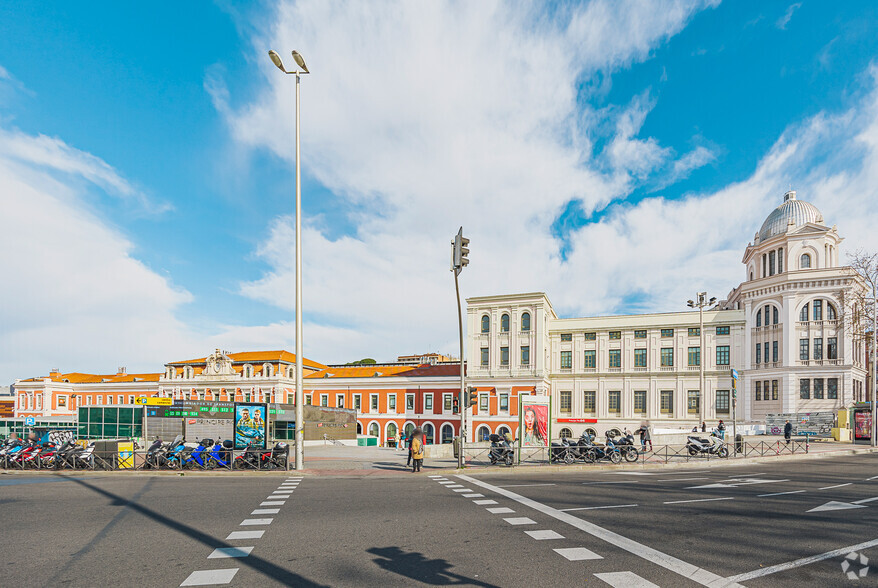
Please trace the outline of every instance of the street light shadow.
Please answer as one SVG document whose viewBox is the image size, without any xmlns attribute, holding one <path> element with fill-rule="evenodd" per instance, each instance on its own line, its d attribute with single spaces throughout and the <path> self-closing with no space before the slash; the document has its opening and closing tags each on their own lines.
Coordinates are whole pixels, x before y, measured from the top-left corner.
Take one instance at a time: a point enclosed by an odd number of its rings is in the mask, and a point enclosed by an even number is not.
<svg viewBox="0 0 878 588">
<path fill-rule="evenodd" d="M 382 548 L 370 548 L 366 552 L 379 556 L 373 560 L 381 568 L 425 584 L 438 586 L 447 585 L 462 585 L 479 586 L 487 588 L 498 588 L 497 586 L 460 575 L 451 571 L 452 564 L 445 559 L 427 559 L 423 554 L 415 552 L 405 552 L 398 547 L 384 547 Z"/>
</svg>

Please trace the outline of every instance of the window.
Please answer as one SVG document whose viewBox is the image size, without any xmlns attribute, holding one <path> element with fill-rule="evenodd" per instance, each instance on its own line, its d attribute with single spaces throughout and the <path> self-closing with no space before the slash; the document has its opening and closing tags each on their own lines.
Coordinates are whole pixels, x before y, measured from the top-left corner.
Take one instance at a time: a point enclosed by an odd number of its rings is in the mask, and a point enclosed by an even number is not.
<svg viewBox="0 0 878 588">
<path fill-rule="evenodd" d="M 560 391 L 560 412 L 563 414 L 570 414 L 572 411 L 572 391 Z"/>
<path fill-rule="evenodd" d="M 499 410 L 502 412 L 508 412 L 509 408 L 509 398 L 508 394 L 499 394 Z"/>
<path fill-rule="evenodd" d="M 572 351 L 562 351 L 560 355 L 561 364 L 560 362 L 561 369 L 572 369 Z"/>
<path fill-rule="evenodd" d="M 529 346 L 522 346 L 520 350 L 521 354 L 521 366 L 528 366 L 530 362 L 529 359 Z"/>
<path fill-rule="evenodd" d="M 800 269 L 807 269 L 811 267 L 811 259 L 809 254 L 801 254 L 799 262 Z"/>
<path fill-rule="evenodd" d="M 661 348 L 661 367 L 673 367 L 674 363 L 674 348 Z"/>
<path fill-rule="evenodd" d="M 583 394 L 583 409 L 585 413 L 596 413 L 596 391 L 585 391 Z"/>
<path fill-rule="evenodd" d="M 370 411 L 374 412 L 378 412 L 379 402 L 379 398 L 377 394 L 374 394 L 370 395 Z"/>
<path fill-rule="evenodd" d="M 488 315 L 483 315 L 481 319 L 481 333 L 486 334 L 484 333 L 489 333 L 490 329 L 490 319 Z"/>
<path fill-rule="evenodd" d="M 674 333 L 674 329 L 661 329 L 660 333 L 662 338 L 669 338 L 673 337 Z"/>
<path fill-rule="evenodd" d="M 761 311 L 757 311 L 756 318 L 756 327 L 761 327 L 762 325 L 762 315 Z"/>
<path fill-rule="evenodd" d="M 509 315 L 504 313 L 501 317 L 500 327 L 500 331 L 503 332 L 508 332 L 509 330 Z"/>
<path fill-rule="evenodd" d="M 560 340 L 563 342 L 568 342 L 572 341 L 572 334 L 570 333 L 562 333 L 560 336 Z"/>
<path fill-rule="evenodd" d="M 425 412 L 428 411 L 432 411 L 433 409 L 433 394 L 427 394 L 425 395 L 424 400 L 424 408 Z"/>
<path fill-rule="evenodd" d="M 757 364 L 761 363 L 761 343 L 757 343 L 756 346 L 756 358 L 755 363 Z"/>
<path fill-rule="evenodd" d="M 827 381 L 826 395 L 827 399 L 838 399 L 838 378 L 828 378 Z"/>
<path fill-rule="evenodd" d="M 783 263 L 783 250 L 781 247 L 777 252 L 777 271 L 778 273 L 782 273 L 784 264 Z"/>
<path fill-rule="evenodd" d="M 571 429 L 570 429 L 566 427 L 561 429 L 560 434 L 560 438 L 563 439 L 568 439 L 573 437 L 573 433 L 572 433 Z"/>
<path fill-rule="evenodd" d="M 761 398 L 761 381 L 756 381 L 755 384 L 755 400 L 760 402 Z"/>
<path fill-rule="evenodd" d="M 596 350 L 586 350 L 584 353 L 584 368 L 596 368 Z"/>
<path fill-rule="evenodd" d="M 369 436 L 378 437 L 379 435 L 379 424 L 374 422 L 369 425 Z"/>
<path fill-rule="evenodd" d="M 621 368 L 621 350 L 617 349 L 609 350 L 609 368 Z"/>
<path fill-rule="evenodd" d="M 617 340 L 621 339 L 621 331 L 610 331 L 609 334 L 609 339 L 612 340 Z"/>
<path fill-rule="evenodd" d="M 800 379 L 800 399 L 810 399 L 810 379 Z"/>
<path fill-rule="evenodd" d="M 809 339 L 805 338 L 800 339 L 800 360 L 804 361 L 808 360 L 810 356 L 809 343 Z"/>
<path fill-rule="evenodd" d="M 769 271 L 769 276 L 774 275 L 776 267 L 776 252 L 773 250 L 768 253 Z"/>
<path fill-rule="evenodd" d="M 835 307 L 827 302 L 826 306 L 827 316 L 827 320 L 836 320 L 837 318 L 837 313 Z"/>
<path fill-rule="evenodd" d="M 827 338 L 827 359 L 833 360 L 837 359 L 837 340 L 836 336 L 831 338 Z"/>
<path fill-rule="evenodd" d="M 135 396 L 131 395 L 129 395 L 128 399 L 128 403 L 130 404 L 134 404 L 135 402 Z"/>
<path fill-rule="evenodd" d="M 608 412 L 612 414 L 619 414 L 621 411 L 621 391 L 608 391 Z"/>
<path fill-rule="evenodd" d="M 647 337 L 647 331 L 645 330 L 635 330 L 634 333 L 634 338 L 637 339 L 646 339 Z"/>
<path fill-rule="evenodd" d="M 778 398 L 778 380 L 772 380 L 772 400 L 777 400 Z"/>
<path fill-rule="evenodd" d="M 388 395 L 388 411 L 396 411 L 396 398 L 397 400 L 396 394 L 390 394 L 392 395 Z"/>
<path fill-rule="evenodd" d="M 700 394 L 699 390 L 689 390 L 688 393 L 687 412 L 690 414 L 698 414 L 700 411 Z"/>
<path fill-rule="evenodd" d="M 814 399 L 824 399 L 824 380 L 821 378 L 815 378 L 813 381 L 813 395 Z"/>
<path fill-rule="evenodd" d="M 487 413 L 489 408 L 489 396 L 486 394 L 481 394 L 479 398 L 479 411 L 482 413 Z"/>
<path fill-rule="evenodd" d="M 584 334 L 586 342 L 587 341 L 595 341 L 596 339 L 596 333 L 594 332 L 587 332 Z"/>
<path fill-rule="evenodd" d="M 688 366 L 700 366 L 700 347 L 688 347 Z"/>
<path fill-rule="evenodd" d="M 647 367 L 647 349 L 634 349 L 634 367 Z"/>
<path fill-rule="evenodd" d="M 660 398 L 660 412 L 663 414 L 673 414 L 673 400 L 674 390 L 662 390 Z"/>
<path fill-rule="evenodd" d="M 640 414 L 646 414 L 647 396 L 647 391 L 642 390 L 640 391 L 634 391 L 634 412 Z"/>
<path fill-rule="evenodd" d="M 778 341 L 773 341 L 772 344 L 772 361 L 776 363 L 778 360 L 779 352 L 779 348 Z"/>
<path fill-rule="evenodd" d="M 304 396 L 304 405 L 311 405 L 311 395 L 310 394 Z M 249 393 L 245 393 L 245 402 L 249 402 L 250 401 L 249 397 Z"/>
<path fill-rule="evenodd" d="M 813 309 L 813 320 L 816 321 L 823 320 L 822 304 L 822 300 L 814 300 L 812 305 Z"/>
<path fill-rule="evenodd" d="M 336 407 L 339 408 L 344 408 L 344 403 L 345 405 L 344 398 L 344 394 L 337 394 L 336 397 Z"/>
<path fill-rule="evenodd" d="M 730 390 L 716 390 L 716 414 L 730 414 Z"/>
<path fill-rule="evenodd" d="M 529 312 L 522 313 L 521 322 L 521 331 L 530 331 L 531 327 L 531 318 Z"/>
<path fill-rule="evenodd" d="M 807 322 L 809 319 L 809 305 L 805 304 L 802 308 L 800 312 L 799 320 L 803 322 Z"/>
<path fill-rule="evenodd" d="M 481 366 L 484 367 L 488 367 L 489 363 L 489 352 L 488 348 L 481 348 Z"/>
<path fill-rule="evenodd" d="M 328 395 L 323 393 L 320 397 L 320 405 L 323 407 L 328 407 Z"/>
<path fill-rule="evenodd" d="M 764 323 L 767 327 L 770 323 L 770 307 L 771 306 L 767 305 L 764 308 Z"/>
<path fill-rule="evenodd" d="M 509 366 L 509 347 L 500 347 L 500 362 L 501 366 Z"/>
<path fill-rule="evenodd" d="M 716 346 L 716 366 L 726 366 L 730 365 L 730 346 L 727 345 L 723 346 Z"/>
<path fill-rule="evenodd" d="M 814 338 L 813 343 L 813 359 L 818 360 L 823 358 L 823 338 Z"/>
<path fill-rule="evenodd" d="M 688 328 L 688 336 L 691 337 L 695 337 L 700 336 L 700 328 Z"/>
<path fill-rule="evenodd" d="M 446 412 L 452 412 L 452 404 L 453 394 L 443 394 L 443 410 Z"/>
<path fill-rule="evenodd" d="M 776 324 L 775 325 L 779 323 L 779 312 L 777 307 L 773 307 L 772 314 L 772 324 Z"/>
<path fill-rule="evenodd" d="M 415 394 L 406 394 L 405 401 L 406 399 L 406 412 L 414 412 L 415 408 Z"/>
<path fill-rule="evenodd" d="M 361 410 L 361 395 L 357 394 L 353 396 L 354 407 L 353 405 L 353 408 L 358 412 L 362 411 Z M 307 401 L 306 404 L 308 404 Z"/>
<path fill-rule="evenodd" d="M 729 335 L 730 333 L 730 327 L 728 326 L 719 326 L 717 327 L 716 328 L 716 335 Z"/>
<path fill-rule="evenodd" d="M 441 439 L 441 444 L 448 444 L 453 442 L 454 430 L 451 424 L 446 423 L 442 427 L 440 431 Z"/>
</svg>

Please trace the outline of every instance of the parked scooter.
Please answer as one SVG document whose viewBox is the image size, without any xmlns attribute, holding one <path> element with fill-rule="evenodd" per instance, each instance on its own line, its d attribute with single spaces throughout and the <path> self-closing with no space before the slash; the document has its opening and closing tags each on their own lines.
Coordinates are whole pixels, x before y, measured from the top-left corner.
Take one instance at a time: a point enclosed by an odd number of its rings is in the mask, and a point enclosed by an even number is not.
<svg viewBox="0 0 878 588">
<path fill-rule="evenodd" d="M 233 440 L 227 439 L 221 442 L 213 445 L 207 459 L 210 467 L 217 467 L 230 468 L 232 461 L 232 451 L 234 447 Z"/>
<path fill-rule="evenodd" d="M 490 463 L 495 465 L 501 462 L 508 466 L 512 465 L 514 461 L 514 450 L 503 436 L 496 434 L 492 434 L 488 437 L 491 443 L 491 448 L 489 453 Z"/>
<path fill-rule="evenodd" d="M 693 435 L 688 436 L 686 447 L 690 456 L 703 455 L 715 455 L 722 458 L 726 458 L 730 455 L 728 449 L 716 429 L 714 429 L 708 438 L 705 438 Z"/>
<path fill-rule="evenodd" d="M 622 459 L 622 454 L 609 437 L 607 440 L 606 445 L 602 446 L 595 444 L 593 438 L 585 432 L 580 439 L 580 451 L 585 462 L 595 462 L 601 460 L 607 460 L 615 464 L 621 463 Z"/>
<path fill-rule="evenodd" d="M 211 439 L 202 439 L 183 461 L 183 467 L 191 468 L 200 467 L 206 470 L 210 453 L 209 448 L 214 445 L 214 441 Z"/>
<path fill-rule="evenodd" d="M 629 462 L 636 462 L 639 456 L 639 452 L 635 445 L 634 437 L 630 433 L 617 437 L 612 437 L 608 431 L 607 435 L 607 439 L 613 443 L 620 451 L 624 459 Z"/>
</svg>

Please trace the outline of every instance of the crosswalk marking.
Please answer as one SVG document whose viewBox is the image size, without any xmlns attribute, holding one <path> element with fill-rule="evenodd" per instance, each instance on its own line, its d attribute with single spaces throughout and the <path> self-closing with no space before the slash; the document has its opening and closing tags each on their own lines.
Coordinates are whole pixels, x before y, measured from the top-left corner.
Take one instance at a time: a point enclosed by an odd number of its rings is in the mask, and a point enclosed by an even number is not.
<svg viewBox="0 0 878 588">
<path fill-rule="evenodd" d="M 577 547 L 573 548 L 559 548 L 552 550 L 570 561 L 577 561 L 597 559 L 603 559 L 603 557 L 583 547 Z"/>
<path fill-rule="evenodd" d="M 230 569 L 194 571 L 180 586 L 200 586 L 226 584 L 230 582 L 240 568 L 233 568 Z"/>
<path fill-rule="evenodd" d="M 249 555 L 254 548 L 255 547 L 250 546 L 248 547 L 239 547 L 217 548 L 208 556 L 208 559 L 225 558 L 230 558 L 245 557 Z"/>
<path fill-rule="evenodd" d="M 268 509 L 257 509 L 251 512 L 251 515 L 257 515 L 278 514 L 281 509 L 274 508 L 270 508 Z"/>
<path fill-rule="evenodd" d="M 564 537 L 558 533 L 552 530 L 537 530 L 535 531 L 525 531 L 525 533 L 534 539 L 539 540 L 564 539 Z"/>
<path fill-rule="evenodd" d="M 536 522 L 529 518 L 525 517 L 514 517 L 512 518 L 504 518 L 504 521 L 511 525 L 523 525 L 536 524 Z"/>
<path fill-rule="evenodd" d="M 620 572 L 600 573 L 594 575 L 614 588 L 659 588 L 659 586 L 629 571 Z"/>
<path fill-rule="evenodd" d="M 267 525 L 269 525 L 273 520 L 273 518 L 258 518 L 254 519 L 246 519 L 239 524 L 242 526 Z"/>
<path fill-rule="evenodd" d="M 496 507 L 494 508 L 487 508 L 487 511 L 493 514 L 503 514 L 512 513 L 516 512 L 512 509 L 507 507 Z"/>
<path fill-rule="evenodd" d="M 256 531 L 235 531 L 229 534 L 226 538 L 226 540 L 247 539 L 258 539 L 262 537 L 265 531 L 263 530 Z"/>
<path fill-rule="evenodd" d="M 497 502 L 497 501 L 489 499 L 484 499 L 486 500 L 473 500 L 474 504 L 479 505 L 499 504 Z"/>
</svg>

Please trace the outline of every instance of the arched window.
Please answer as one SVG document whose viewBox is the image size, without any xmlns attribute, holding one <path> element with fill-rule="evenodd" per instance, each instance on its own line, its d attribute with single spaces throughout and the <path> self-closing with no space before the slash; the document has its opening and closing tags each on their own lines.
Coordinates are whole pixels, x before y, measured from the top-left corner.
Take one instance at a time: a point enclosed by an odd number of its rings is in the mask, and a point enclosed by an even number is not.
<svg viewBox="0 0 878 588">
<path fill-rule="evenodd" d="M 500 435 L 504 435 L 510 432 L 510 430 L 507 426 L 503 425 L 501 425 L 501 426 L 497 428 L 497 434 Z"/>
<path fill-rule="evenodd" d="M 571 430 L 570 429 L 566 427 L 561 429 L 560 434 L 560 438 L 562 439 L 566 439 L 573 438 L 573 434 Z"/>
<path fill-rule="evenodd" d="M 387 424 L 386 437 L 387 440 L 394 439 L 396 435 L 397 431 L 397 424 L 391 421 Z"/>
<path fill-rule="evenodd" d="M 530 331 L 531 327 L 531 318 L 530 313 L 526 312 L 521 315 L 521 331 Z"/>
<path fill-rule="evenodd" d="M 501 319 L 500 328 L 501 332 L 508 332 L 509 330 L 509 315 L 504 313 L 501 317 Z"/>
<path fill-rule="evenodd" d="M 756 320 L 756 324 L 757 328 L 762 326 L 762 313 L 761 311 L 757 311 Z"/>
<path fill-rule="evenodd" d="M 770 323 L 770 307 L 771 306 L 767 305 L 764 308 L 764 323 L 767 327 Z"/>
<path fill-rule="evenodd" d="M 826 320 L 833 321 L 838 318 L 838 313 L 835 312 L 835 307 L 827 302 L 826 305 Z"/>
<path fill-rule="evenodd" d="M 414 424 L 410 422 L 405 424 L 403 428 L 404 430 L 405 437 L 408 438 L 410 437 L 415 428 Z"/>
<path fill-rule="evenodd" d="M 490 434 L 490 428 L 484 425 L 481 425 L 477 430 L 476 435 L 476 439 L 481 442 L 488 441 Z"/>
<path fill-rule="evenodd" d="M 357 422 L 357 434 L 360 435 L 362 434 L 362 424 L 359 422 Z"/>
<path fill-rule="evenodd" d="M 773 319 L 772 324 L 778 324 L 779 320 L 779 314 L 778 309 L 777 307 L 773 307 Z"/>
<path fill-rule="evenodd" d="M 441 443 L 444 444 L 452 443 L 454 434 L 453 428 L 451 424 L 445 423 L 447 424 L 442 425 L 441 432 Z"/>
<path fill-rule="evenodd" d="M 273 366 L 270 364 L 265 364 L 264 363 L 262 372 L 264 377 L 272 377 L 273 375 Z"/>
<path fill-rule="evenodd" d="M 802 322 L 807 322 L 809 319 L 809 305 L 806 303 L 802 308 L 800 312 L 799 320 Z"/>
<path fill-rule="evenodd" d="M 425 423 L 422 428 L 424 433 L 425 443 L 428 444 L 434 444 L 434 426 L 430 423 Z"/>
<path fill-rule="evenodd" d="M 253 375 L 253 369 L 252 365 L 248 364 L 246 364 L 243 369 L 243 376 L 246 378 L 251 378 Z"/>
<path fill-rule="evenodd" d="M 811 258 L 809 254 L 805 253 L 800 256 L 800 261 L 799 263 L 800 269 L 806 269 L 811 267 Z"/>
<path fill-rule="evenodd" d="M 822 300 L 814 300 L 812 304 L 813 312 L 813 321 L 823 321 L 823 313 Z"/>
<path fill-rule="evenodd" d="M 375 437 L 379 437 L 379 427 L 378 423 L 374 422 L 369 425 L 369 435 Z"/>
<path fill-rule="evenodd" d="M 484 315 L 481 320 L 481 333 L 489 333 L 490 329 L 490 319 L 488 315 Z"/>
<path fill-rule="evenodd" d="M 290 365 L 287 369 L 287 377 L 290 378 L 294 378 L 295 376 L 295 367 Z"/>
<path fill-rule="evenodd" d="M 749 274 L 749 279 L 751 282 L 754 278 L 753 277 L 753 273 L 752 270 Z"/>
</svg>

